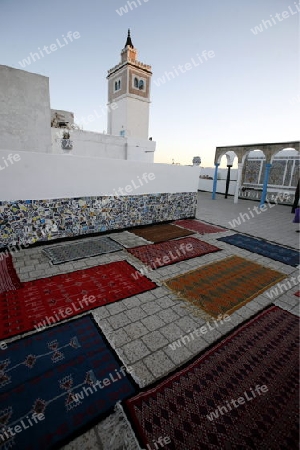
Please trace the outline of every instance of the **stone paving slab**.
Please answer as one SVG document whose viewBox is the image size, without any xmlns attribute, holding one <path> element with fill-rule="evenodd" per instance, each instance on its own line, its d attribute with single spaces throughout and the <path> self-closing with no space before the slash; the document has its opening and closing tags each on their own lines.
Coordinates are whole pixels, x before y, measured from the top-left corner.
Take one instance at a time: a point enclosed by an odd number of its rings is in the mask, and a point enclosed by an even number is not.
<svg viewBox="0 0 300 450">
<path fill-rule="evenodd" d="M 247 200 L 239 199 L 237 204 L 233 204 L 233 197 L 229 196 L 226 200 L 222 194 L 217 194 L 215 200 L 212 200 L 212 194 L 205 192 L 199 192 L 196 216 L 197 219 L 216 225 L 222 226 L 230 230 L 245 233 L 255 237 L 258 237 L 297 249 L 299 248 L 299 233 L 295 232 L 299 228 L 299 224 L 293 224 L 294 214 L 291 213 L 291 206 L 279 205 L 275 204 L 267 207 L 266 211 L 257 214 L 254 208 L 259 206 L 259 202 Z M 240 219 L 240 224 L 233 228 L 230 224 L 235 219 Z M 249 219 L 245 215 L 248 214 Z M 251 215 L 250 210 L 254 216 Z"/>
<path fill-rule="evenodd" d="M 288 207 L 278 205 L 242 224 L 238 227 L 218 234 L 193 235 L 198 239 L 220 247 L 222 251 L 146 272 L 143 274 L 158 284 L 156 289 L 92 310 L 94 318 L 112 346 L 134 378 L 141 387 L 146 386 L 180 367 L 216 341 L 266 307 L 273 303 L 294 314 L 299 316 L 299 298 L 293 295 L 299 288 L 299 284 L 293 282 L 291 278 L 297 279 L 300 268 L 295 268 L 216 240 L 220 236 L 242 232 L 295 248 L 299 248 L 299 234 L 295 232 L 295 226 L 292 222 L 293 216 Z M 207 315 L 199 317 L 181 300 L 163 284 L 166 279 L 223 259 L 231 255 L 237 255 L 284 273 L 287 277 L 279 284 L 286 285 L 280 289 L 277 285 L 277 293 L 271 295 L 271 288 L 233 313 L 228 321 L 214 326 L 211 318 Z M 54 267 L 42 253 L 42 246 L 22 250 L 13 254 L 13 261 L 21 281 L 27 281 L 82 269 L 125 259 L 138 270 L 144 270 L 143 264 L 124 250 L 108 255 L 102 255 Z M 197 216 L 201 221 L 230 228 L 228 222 L 258 205 L 256 202 L 241 200 L 234 206 L 232 197 L 226 200 L 219 195 L 215 201 L 211 200 L 211 194 L 199 193 L 199 201 L 197 209 Z M 106 450 L 107 435 L 105 430 L 104 421 L 66 446 L 64 450 L 73 450 L 81 448 L 96 448 L 100 450 Z M 127 248 L 143 245 L 148 242 L 127 231 L 107 235 Z M 113 447 L 109 450 L 119 450 L 123 447 Z M 193 334 L 200 329 L 199 335 Z M 205 334 L 203 326 L 208 328 Z M 207 322 L 214 329 L 209 329 Z"/>
</svg>

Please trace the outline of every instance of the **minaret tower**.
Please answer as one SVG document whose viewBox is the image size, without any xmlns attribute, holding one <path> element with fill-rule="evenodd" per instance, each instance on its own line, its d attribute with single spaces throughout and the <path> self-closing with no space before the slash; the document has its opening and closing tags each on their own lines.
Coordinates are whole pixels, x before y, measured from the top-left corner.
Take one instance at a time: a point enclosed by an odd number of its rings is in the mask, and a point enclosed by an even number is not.
<svg viewBox="0 0 300 450">
<path fill-rule="evenodd" d="M 130 30 L 128 30 L 128 34 L 126 42 L 121 54 L 121 59 L 120 63 L 108 71 L 108 134 L 129 137 L 148 139 L 149 127 L 150 86 L 152 73 L 150 65 L 143 64 L 137 60 L 137 51 L 134 47 L 131 39 Z"/>
</svg>

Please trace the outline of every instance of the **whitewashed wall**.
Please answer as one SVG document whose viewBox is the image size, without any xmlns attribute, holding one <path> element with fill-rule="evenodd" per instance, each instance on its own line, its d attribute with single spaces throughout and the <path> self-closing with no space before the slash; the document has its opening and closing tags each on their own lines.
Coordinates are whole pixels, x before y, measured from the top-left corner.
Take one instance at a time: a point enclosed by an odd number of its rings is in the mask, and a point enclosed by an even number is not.
<svg viewBox="0 0 300 450">
<path fill-rule="evenodd" d="M 198 189 L 198 190 L 203 191 L 209 192 L 213 192 L 213 180 L 208 180 L 199 178 Z M 226 180 L 218 180 L 217 183 L 217 193 L 224 193 L 225 195 L 226 185 Z M 234 195 L 236 187 L 236 182 L 235 180 L 231 180 L 230 182 L 228 194 L 230 195 Z"/>
<path fill-rule="evenodd" d="M 71 132 L 71 139 L 73 142 L 73 150 L 65 152 L 61 147 L 61 143 L 62 129 L 53 128 L 51 129 L 52 141 L 52 152 L 55 154 L 64 154 L 69 153 L 76 156 L 82 156 L 107 158 L 149 162 L 150 163 L 154 162 L 154 155 L 156 144 L 155 142 L 139 138 L 134 138 L 108 135 L 89 131 L 73 130 Z"/>
<path fill-rule="evenodd" d="M 116 136 L 111 136 L 90 131 L 72 130 L 71 132 L 71 139 L 73 142 L 73 149 L 69 153 L 76 156 L 83 156 L 118 159 L 126 159 L 126 142 L 124 138 Z M 53 128 L 51 129 L 52 141 L 52 153 L 62 155 L 67 153 L 61 147 L 61 143 L 62 129 Z"/>
<path fill-rule="evenodd" d="M 114 159 L 90 158 L 73 155 L 65 155 L 45 154 L 26 152 L 20 152 L 18 160 L 12 164 L 8 162 L 9 154 L 18 156 L 18 152 L 0 151 L 0 201 L 13 200 L 67 198 L 86 196 L 115 195 L 129 195 L 159 193 L 197 192 L 199 180 L 199 167 L 147 163 Z M 119 193 L 119 188 L 123 189 L 124 194 Z M 149 177 L 150 172 L 154 175 Z M 148 183 L 143 177 L 147 178 Z"/>
<path fill-rule="evenodd" d="M 0 109 L 1 113 L 0 128 L 0 149 L 9 149 L 20 152 L 27 151 L 43 153 L 51 152 L 51 138 L 50 125 L 51 119 L 49 93 L 49 78 L 40 75 L 0 65 Z"/>
</svg>

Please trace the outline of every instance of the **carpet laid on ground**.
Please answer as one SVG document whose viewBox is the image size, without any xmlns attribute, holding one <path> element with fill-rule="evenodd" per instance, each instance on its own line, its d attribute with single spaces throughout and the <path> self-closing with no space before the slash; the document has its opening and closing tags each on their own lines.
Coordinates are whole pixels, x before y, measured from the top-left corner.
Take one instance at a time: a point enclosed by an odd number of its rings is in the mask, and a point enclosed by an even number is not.
<svg viewBox="0 0 300 450">
<path fill-rule="evenodd" d="M 196 257 L 221 250 L 220 248 L 191 237 L 175 240 L 149 245 L 140 246 L 126 250 L 141 261 L 146 265 L 154 269 Z"/>
<path fill-rule="evenodd" d="M 128 231 L 151 242 L 157 243 L 177 238 L 188 236 L 195 233 L 194 232 L 180 228 L 175 225 L 165 224 L 160 224 L 156 225 L 153 225 L 141 228 L 135 228 Z"/>
<path fill-rule="evenodd" d="M 74 272 L 36 280 L 23 283 L 23 287 L 16 291 L 5 292 L 0 295 L 0 339 L 19 334 L 35 329 L 39 329 L 90 310 L 155 288 L 156 284 L 140 274 L 136 277 L 136 269 L 125 261 L 119 261 Z"/>
<path fill-rule="evenodd" d="M 42 251 L 51 261 L 54 265 L 76 260 L 113 252 L 118 251 L 124 248 L 119 244 L 108 237 L 99 237 L 101 238 L 90 240 L 85 240 L 81 242 L 71 243 L 64 243 L 64 244 L 46 248 Z"/>
<path fill-rule="evenodd" d="M 234 234 L 234 235 L 218 238 L 218 240 L 222 241 L 235 246 L 263 256 L 283 263 L 289 265 L 296 267 L 299 263 L 299 252 L 297 251 L 261 240 L 239 234 Z"/>
<path fill-rule="evenodd" d="M 243 258 L 235 256 L 232 256 L 227 258 L 175 277 L 165 281 L 166 286 L 177 293 L 177 295 L 214 317 L 216 317 L 220 314 L 230 314 L 241 307 L 279 281 L 287 277 L 286 275 L 252 262 Z"/>
<path fill-rule="evenodd" d="M 0 442 L 5 442 L 3 449 L 14 448 L 29 450 L 51 449 L 67 439 L 71 440 L 77 434 L 84 431 L 112 411 L 116 403 L 131 396 L 136 393 L 136 386 L 123 367 L 91 318 L 87 316 L 10 344 L 7 349 L 1 352 L 0 391 L 1 406 L 0 421 L 1 425 Z"/>
<path fill-rule="evenodd" d="M 227 230 L 223 228 L 211 225 L 201 222 L 197 220 L 180 220 L 175 222 L 175 225 L 197 232 L 199 234 L 206 234 L 213 233 L 226 232 Z"/>
<path fill-rule="evenodd" d="M 296 292 L 293 294 L 298 297 L 300 297 L 300 290 Z"/>
<path fill-rule="evenodd" d="M 249 449 L 298 450 L 298 417 L 299 403 L 298 382 L 299 362 L 298 347 L 299 335 L 298 331 L 299 319 L 287 312 L 274 306 L 264 311 L 197 358 L 193 363 L 154 386 L 123 402 L 125 410 L 142 447 L 149 445 L 167 438 L 168 442 L 163 448 L 167 450 L 232 449 Z"/>
<path fill-rule="evenodd" d="M 9 291 L 20 289 L 22 285 L 17 274 L 15 269 L 13 265 L 13 262 L 11 254 L 4 252 L 0 252 L 0 294 L 4 292 Z"/>
</svg>

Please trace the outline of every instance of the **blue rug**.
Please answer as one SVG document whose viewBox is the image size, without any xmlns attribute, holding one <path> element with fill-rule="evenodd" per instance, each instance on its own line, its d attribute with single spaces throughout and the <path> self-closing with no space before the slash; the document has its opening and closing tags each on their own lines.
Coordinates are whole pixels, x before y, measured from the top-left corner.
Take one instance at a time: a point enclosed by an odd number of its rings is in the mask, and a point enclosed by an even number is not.
<svg viewBox="0 0 300 450">
<path fill-rule="evenodd" d="M 245 249 L 249 251 L 269 258 L 283 263 L 295 267 L 299 265 L 299 252 L 291 249 L 274 244 L 269 243 L 265 241 L 239 234 L 234 234 L 234 235 L 218 238 L 219 241 L 222 241 L 240 248 Z"/>
<path fill-rule="evenodd" d="M 120 400 L 125 399 L 136 393 L 136 385 L 112 351 L 90 316 L 81 318 L 9 344 L 6 350 L 0 350 L 0 449 L 9 449 L 36 450 L 58 448 L 98 422 L 113 410 L 114 405 Z"/>
</svg>

